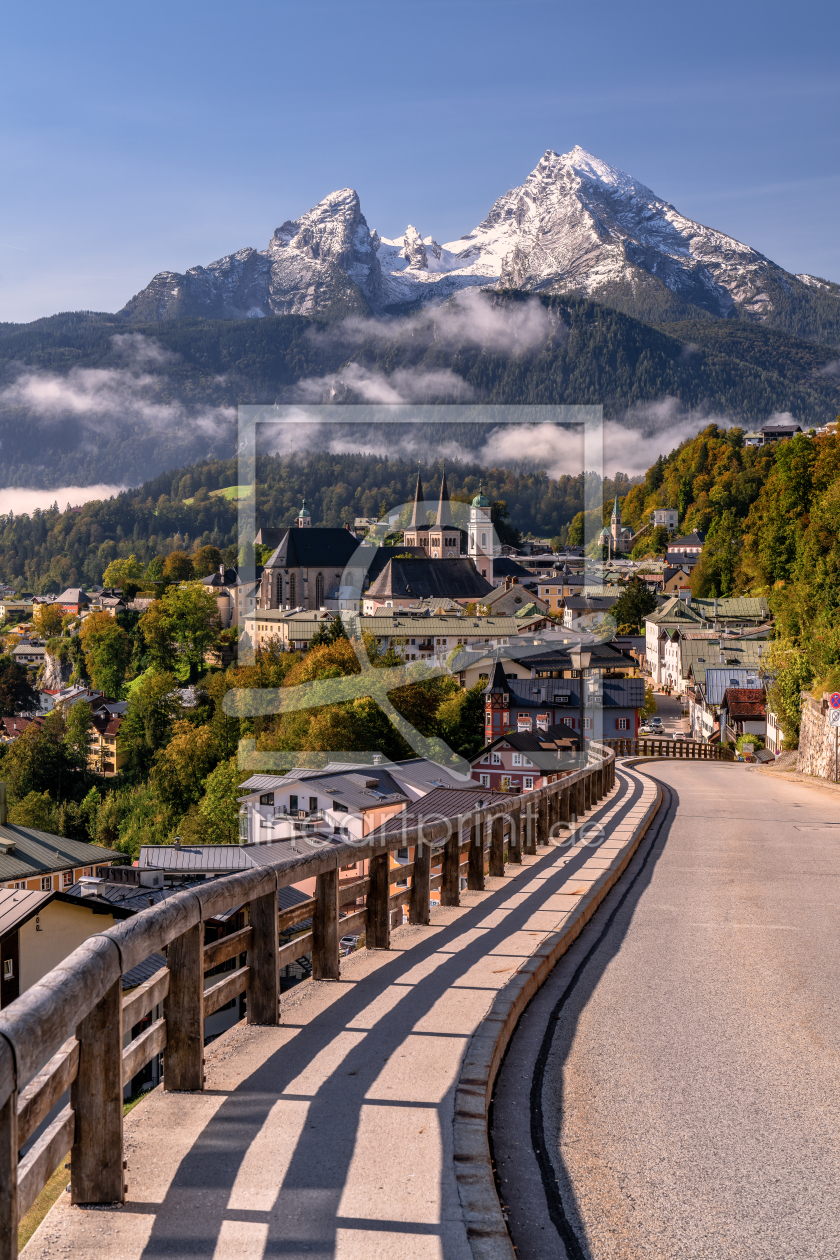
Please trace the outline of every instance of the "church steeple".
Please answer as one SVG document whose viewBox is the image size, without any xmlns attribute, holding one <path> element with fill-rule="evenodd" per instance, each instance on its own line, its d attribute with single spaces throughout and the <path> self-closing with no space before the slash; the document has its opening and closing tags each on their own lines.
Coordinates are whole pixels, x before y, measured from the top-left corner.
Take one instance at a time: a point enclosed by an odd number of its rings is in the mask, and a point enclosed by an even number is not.
<svg viewBox="0 0 840 1260">
<path fill-rule="evenodd" d="M 420 526 L 425 527 L 427 523 L 425 514 L 424 503 L 424 493 L 419 469 L 418 465 L 418 471 L 414 502 L 411 516 L 408 527 L 413 528 Z"/>
<path fill-rule="evenodd" d="M 438 528 L 444 527 L 449 528 L 453 524 L 451 515 L 450 498 L 444 469 L 442 473 L 442 477 L 436 523 Z"/>
</svg>

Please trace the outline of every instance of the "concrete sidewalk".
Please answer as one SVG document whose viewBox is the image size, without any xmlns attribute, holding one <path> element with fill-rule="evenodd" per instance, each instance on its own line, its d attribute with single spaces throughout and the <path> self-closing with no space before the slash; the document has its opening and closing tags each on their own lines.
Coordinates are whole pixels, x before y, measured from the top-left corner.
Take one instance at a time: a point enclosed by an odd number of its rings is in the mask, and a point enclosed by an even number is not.
<svg viewBox="0 0 840 1260">
<path fill-rule="evenodd" d="M 284 996 L 279 1028 L 237 1026 L 207 1052 L 207 1091 L 201 1095 L 153 1092 L 126 1119 L 129 1197 L 124 1207 L 81 1209 L 62 1196 L 22 1253 L 29 1260 L 65 1252 L 80 1260 L 196 1255 L 229 1260 L 275 1254 L 287 1257 L 334 1256 L 347 1260 L 441 1257 L 472 1260 L 451 1159 L 454 1087 L 467 1044 L 501 989 L 548 935 L 563 928 L 594 884 L 624 853 L 656 795 L 656 785 L 636 771 L 620 769 L 614 790 L 584 822 L 584 841 L 603 828 L 604 841 L 551 847 L 487 883 L 485 893 L 463 893 L 461 907 L 435 909 L 431 926 L 395 929 L 390 952 L 361 951 L 343 960 L 338 983 L 306 982 Z"/>
</svg>

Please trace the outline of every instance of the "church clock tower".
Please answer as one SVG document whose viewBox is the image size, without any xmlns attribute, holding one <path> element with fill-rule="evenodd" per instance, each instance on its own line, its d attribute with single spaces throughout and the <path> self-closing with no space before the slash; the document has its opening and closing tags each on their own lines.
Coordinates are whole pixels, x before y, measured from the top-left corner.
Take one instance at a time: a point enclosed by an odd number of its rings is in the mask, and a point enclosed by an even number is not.
<svg viewBox="0 0 840 1260">
<path fill-rule="evenodd" d="M 489 500 L 480 489 L 479 493 L 472 501 L 470 509 L 469 532 L 469 555 L 480 574 L 492 583 L 493 579 L 494 537 Z"/>
</svg>

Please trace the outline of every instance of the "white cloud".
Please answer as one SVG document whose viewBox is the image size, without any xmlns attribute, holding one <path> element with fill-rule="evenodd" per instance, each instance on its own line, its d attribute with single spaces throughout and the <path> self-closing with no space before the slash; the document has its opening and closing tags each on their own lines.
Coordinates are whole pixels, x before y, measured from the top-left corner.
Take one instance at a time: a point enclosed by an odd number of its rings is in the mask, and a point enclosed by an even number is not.
<svg viewBox="0 0 840 1260">
<path fill-rule="evenodd" d="M 315 378 L 308 378 L 287 390 L 284 400 L 295 402 L 324 403 L 341 402 L 346 395 L 355 395 L 366 403 L 389 404 L 402 404 L 414 402 L 467 402 L 473 397 L 473 388 L 458 375 L 449 369 L 424 370 L 419 368 L 399 368 L 389 374 L 365 366 L 356 362 L 350 362 L 338 372 Z"/>
<path fill-rule="evenodd" d="M 190 431 L 216 436 L 232 425 L 237 413 L 231 408 L 192 407 L 166 397 L 172 386 L 165 372 L 156 374 L 143 369 L 153 366 L 165 366 L 177 358 L 139 334 L 118 334 L 112 339 L 118 354 L 127 362 L 125 367 L 93 368 L 74 367 L 65 376 L 35 368 L 22 368 L 15 379 L 0 390 L 0 406 L 27 410 L 39 422 L 58 423 L 69 417 L 80 419 L 93 443 L 111 428 L 115 431 L 134 424 L 156 432 Z"/>
<path fill-rule="evenodd" d="M 66 486 L 47 490 L 17 487 L 0 489 L 0 515 L 31 513 L 37 508 L 46 509 L 51 508 L 56 501 L 62 512 L 68 504 L 75 507 L 91 501 L 108 499 L 122 492 L 127 487 L 120 485 L 98 484 L 81 487 L 77 486 Z"/>
</svg>

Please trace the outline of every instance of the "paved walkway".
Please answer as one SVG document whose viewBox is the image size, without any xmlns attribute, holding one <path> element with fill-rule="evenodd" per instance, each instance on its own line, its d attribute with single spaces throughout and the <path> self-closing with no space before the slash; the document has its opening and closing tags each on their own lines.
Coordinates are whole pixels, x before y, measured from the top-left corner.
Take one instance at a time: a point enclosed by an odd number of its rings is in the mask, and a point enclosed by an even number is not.
<svg viewBox="0 0 840 1260">
<path fill-rule="evenodd" d="M 129 1199 L 123 1208 L 82 1210 L 62 1197 L 23 1252 L 27 1259 L 65 1254 L 84 1260 L 196 1255 L 221 1260 L 320 1255 L 349 1260 L 471 1259 L 452 1166 L 453 1094 L 465 1047 L 499 990 L 548 933 L 558 931 L 599 877 L 623 851 L 655 796 L 653 782 L 630 770 L 619 774 L 616 788 L 585 821 L 591 840 L 594 822 L 604 827 L 604 843 L 549 848 L 487 883 L 487 892 L 463 894 L 462 907 L 435 909 L 431 927 L 396 929 L 390 952 L 359 952 L 343 961 L 339 983 L 305 983 L 283 997 L 281 1027 L 264 1029 L 239 1025 L 210 1049 L 204 1095 L 153 1093 L 126 1118 Z"/>
<path fill-rule="evenodd" d="M 509 1091 L 506 1136 L 520 1146 L 497 1152 L 502 1182 L 513 1206 L 511 1228 L 522 1259 L 580 1260 L 777 1260 L 778 1256 L 825 1260 L 840 1255 L 840 1008 L 837 979 L 840 968 L 840 799 L 741 765 L 660 762 L 643 766 L 668 793 L 656 822 L 618 885 L 556 968 L 520 1024 L 498 1086 L 517 1064 L 517 1044 L 523 1035 L 543 1057 L 543 1085 L 535 1104 L 529 1090 Z M 536 1115 L 550 1161 L 547 1194 L 531 1151 Z M 526 1056 L 517 1067 L 530 1086 L 532 1071 Z M 573 1234 L 566 1253 L 559 1238 L 566 1224 Z M 535 1185 L 539 1190 L 525 1213 L 526 1196 Z"/>
</svg>

